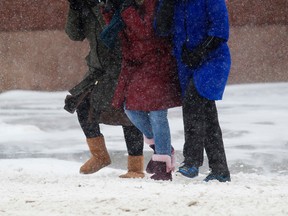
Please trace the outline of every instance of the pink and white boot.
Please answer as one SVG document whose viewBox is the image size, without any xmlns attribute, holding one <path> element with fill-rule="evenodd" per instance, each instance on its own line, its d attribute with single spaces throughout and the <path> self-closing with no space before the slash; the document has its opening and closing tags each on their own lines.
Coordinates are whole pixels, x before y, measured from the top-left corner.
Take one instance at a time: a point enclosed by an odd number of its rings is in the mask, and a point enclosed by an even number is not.
<svg viewBox="0 0 288 216">
<path fill-rule="evenodd" d="M 155 163 L 151 158 L 146 167 L 146 172 L 149 174 L 153 174 L 154 172 L 154 168 L 156 165 Z M 154 155 L 156 153 L 155 148 L 155 143 L 153 138 L 151 139 L 149 139 L 145 136 L 143 136 L 144 140 L 145 143 L 149 145 L 149 146 L 153 151 Z"/>
<path fill-rule="evenodd" d="M 153 161 L 152 158 L 151 158 L 146 167 L 146 173 L 150 174 L 154 174 L 156 169 L 158 166 L 159 165 L 157 161 Z M 155 155 L 156 153 L 155 148 L 154 139 L 148 139 L 145 135 L 144 138 L 144 142 L 149 145 L 149 146 L 153 151 Z M 172 146 L 171 158 L 172 164 L 172 168 L 173 166 L 175 170 L 175 152 L 173 147 Z"/>
<path fill-rule="evenodd" d="M 156 180 L 162 180 L 166 181 L 168 180 L 172 181 L 172 171 L 174 171 L 175 167 L 175 165 L 173 165 L 172 158 L 170 155 L 161 155 L 155 154 L 152 156 L 152 160 L 154 163 L 154 175 L 153 175 L 149 178 Z"/>
</svg>

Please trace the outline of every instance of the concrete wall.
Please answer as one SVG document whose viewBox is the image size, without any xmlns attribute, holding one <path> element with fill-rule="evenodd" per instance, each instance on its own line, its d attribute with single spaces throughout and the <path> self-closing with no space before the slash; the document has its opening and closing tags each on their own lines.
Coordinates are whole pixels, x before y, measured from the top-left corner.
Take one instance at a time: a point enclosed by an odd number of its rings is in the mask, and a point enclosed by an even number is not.
<svg viewBox="0 0 288 216">
<path fill-rule="evenodd" d="M 229 45 L 231 49 L 232 62 L 231 75 L 230 73 L 229 83 L 243 83 L 266 82 L 275 82 L 288 81 L 288 29 L 288 25 L 269 25 L 265 26 L 246 26 L 232 27 L 230 35 Z"/>
<path fill-rule="evenodd" d="M 68 6 L 66 0 L 52 0 L 48 1 L 40 0 L 0 0 L 0 91 L 11 89 L 58 90 L 66 90 L 72 86 L 80 80 L 86 69 L 84 58 L 88 52 L 88 42 L 71 42 L 63 30 L 65 24 Z M 229 12 L 231 28 L 229 44 L 231 49 L 232 59 L 232 68 L 229 83 L 273 82 L 288 81 L 288 75 L 287 71 L 288 65 L 288 0 L 231 0 L 227 2 Z"/>
<path fill-rule="evenodd" d="M 43 30 L 53 30 L 57 29 L 59 30 L 63 29 L 65 22 L 68 7 L 67 0 L 51 0 L 47 1 L 43 0 L 0 0 L 0 31 Z M 232 26 L 255 25 L 260 25 L 280 24 L 288 25 L 288 0 L 226 0 L 230 18 L 230 23 Z"/>
<path fill-rule="evenodd" d="M 86 69 L 84 57 L 87 55 L 88 49 L 88 42 L 74 42 L 69 39 L 63 31 L 55 30 L 56 31 L 50 30 L 48 31 L 10 32 L 0 32 L 0 90 L 15 89 L 51 90 L 62 90 L 67 89 L 81 79 Z"/>
</svg>

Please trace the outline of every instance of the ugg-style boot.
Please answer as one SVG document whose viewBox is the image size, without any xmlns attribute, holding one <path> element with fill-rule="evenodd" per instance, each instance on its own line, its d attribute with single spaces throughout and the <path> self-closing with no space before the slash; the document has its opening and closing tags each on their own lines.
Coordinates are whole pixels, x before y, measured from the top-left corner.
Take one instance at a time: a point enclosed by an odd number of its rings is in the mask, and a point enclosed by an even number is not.
<svg viewBox="0 0 288 216">
<path fill-rule="evenodd" d="M 146 171 L 148 174 L 152 174 L 155 173 L 155 170 L 158 164 L 158 162 L 157 164 L 155 160 L 154 162 L 151 158 L 147 165 L 146 170 Z M 171 165 L 174 170 L 175 167 L 175 162 L 176 164 L 175 157 L 175 151 L 173 147 L 172 146 L 171 159 L 171 163 L 172 163 Z M 155 149 L 155 145 L 153 144 L 154 145 L 149 145 L 149 147 L 153 149 L 155 155 L 156 152 Z"/>
<path fill-rule="evenodd" d="M 121 178 L 143 178 L 145 176 L 143 171 L 144 165 L 144 158 L 141 154 L 141 156 L 130 156 L 129 154 L 128 159 L 128 172 L 125 174 L 118 176 Z"/>
<path fill-rule="evenodd" d="M 146 167 L 146 172 L 149 174 L 153 174 L 154 172 L 154 170 L 157 164 L 156 162 L 151 159 L 153 158 L 151 158 L 148 163 Z M 152 149 L 153 149 L 154 154 L 156 153 L 155 149 L 155 145 L 153 144 L 148 146 Z"/>
<path fill-rule="evenodd" d="M 154 169 L 154 173 L 156 173 L 150 177 L 151 179 L 158 180 L 168 180 L 172 181 L 172 170 L 174 170 L 174 168 L 172 165 L 172 160 L 170 156 L 168 155 L 160 155 L 154 154 L 152 157 L 152 159 L 156 165 Z"/>
<path fill-rule="evenodd" d="M 91 138 L 87 138 L 87 142 L 91 153 L 91 157 L 85 164 L 81 166 L 80 171 L 80 173 L 85 174 L 91 174 L 96 172 L 102 168 L 111 164 L 111 160 L 105 145 L 105 141 L 103 136 L 98 136 L 100 137 Z"/>
<path fill-rule="evenodd" d="M 155 148 L 155 144 L 154 144 L 155 142 L 153 138 L 150 139 L 148 138 L 144 135 L 143 136 L 144 142 L 149 145 L 149 146 L 153 151 L 154 155 L 156 153 Z M 150 159 L 146 167 L 146 172 L 149 174 L 153 174 L 154 172 L 154 168 L 156 165 L 152 159 Z"/>
</svg>

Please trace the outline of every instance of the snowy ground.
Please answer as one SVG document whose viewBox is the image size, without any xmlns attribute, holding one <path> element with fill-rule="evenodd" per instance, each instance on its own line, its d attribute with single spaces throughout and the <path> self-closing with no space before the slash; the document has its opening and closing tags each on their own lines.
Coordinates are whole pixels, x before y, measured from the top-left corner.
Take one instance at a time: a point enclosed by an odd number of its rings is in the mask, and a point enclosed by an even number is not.
<svg viewBox="0 0 288 216">
<path fill-rule="evenodd" d="M 191 180 L 174 173 L 172 182 L 157 182 L 150 180 L 148 175 L 143 179 L 121 179 L 117 177 L 126 171 L 126 162 L 125 147 L 121 127 L 105 126 L 101 127 L 106 139 L 107 146 L 112 157 L 113 164 L 92 175 L 78 175 L 79 167 L 89 156 L 87 147 L 75 116 L 63 111 L 63 102 L 66 92 L 52 92 L 12 91 L 0 93 L 0 216 L 27 216 L 114 215 L 212 215 L 288 215 L 288 185 L 287 181 L 288 173 L 288 135 L 287 131 L 288 113 L 288 83 L 268 84 L 232 85 L 227 87 L 224 100 L 217 103 L 232 180 L 230 183 L 209 182 L 205 184 L 202 180 L 208 173 L 207 163 L 201 168 L 199 177 Z M 183 128 L 180 108 L 170 109 L 169 116 L 173 144 L 177 152 L 178 163 L 182 161 Z M 151 155 L 151 151 L 145 146 L 146 163 Z"/>
</svg>

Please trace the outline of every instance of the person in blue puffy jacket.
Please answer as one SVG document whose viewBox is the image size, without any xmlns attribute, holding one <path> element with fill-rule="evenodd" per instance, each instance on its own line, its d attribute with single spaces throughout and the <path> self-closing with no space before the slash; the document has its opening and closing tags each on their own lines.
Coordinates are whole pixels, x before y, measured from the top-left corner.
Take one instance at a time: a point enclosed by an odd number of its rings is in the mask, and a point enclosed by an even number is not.
<svg viewBox="0 0 288 216">
<path fill-rule="evenodd" d="M 185 142 L 183 151 L 184 159 L 183 165 L 179 167 L 179 172 L 185 176 L 192 178 L 198 176 L 199 168 L 203 163 L 204 148 L 207 154 L 209 166 L 211 172 L 203 181 L 217 180 L 221 182 L 231 181 L 224 148 L 221 128 L 220 128 L 215 100 L 221 100 L 227 82 L 231 64 L 230 52 L 227 43 L 229 36 L 229 27 L 228 12 L 226 7 L 225 0 L 160 0 L 159 2 L 154 24 L 155 30 L 159 35 L 166 36 L 170 36 L 174 44 L 174 48 L 173 52 L 177 62 L 178 74 L 182 92 L 184 130 L 185 136 Z"/>
</svg>

